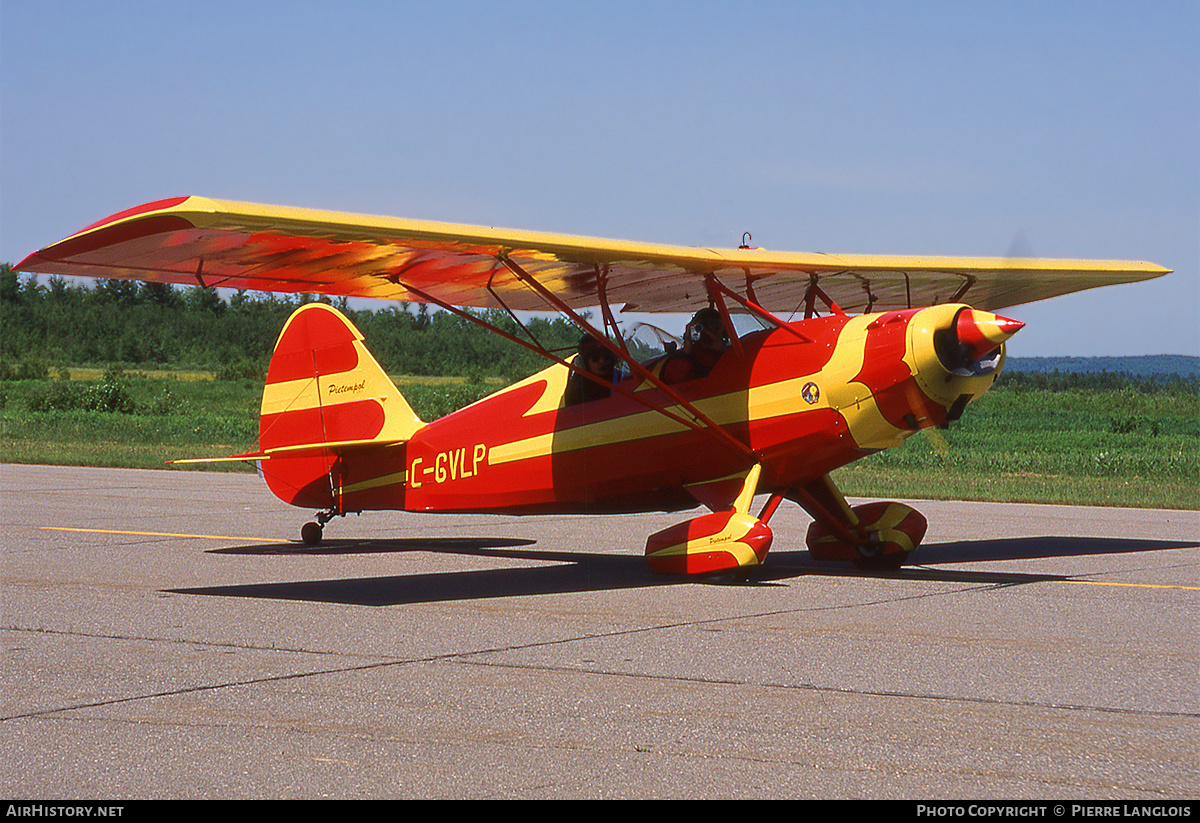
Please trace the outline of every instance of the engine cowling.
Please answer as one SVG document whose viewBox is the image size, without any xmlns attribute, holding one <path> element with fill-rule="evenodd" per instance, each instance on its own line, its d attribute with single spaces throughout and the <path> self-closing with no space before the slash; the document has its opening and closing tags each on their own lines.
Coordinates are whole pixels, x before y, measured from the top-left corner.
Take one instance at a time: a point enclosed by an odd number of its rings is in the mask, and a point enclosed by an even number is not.
<svg viewBox="0 0 1200 823">
<path fill-rule="evenodd" d="M 1021 322 L 959 304 L 947 304 L 929 308 L 917 313 L 909 324 L 905 357 L 914 379 L 924 395 L 948 410 L 957 408 L 958 414 L 967 402 L 979 396 L 989 388 L 1003 367 L 1005 353 L 1004 343 L 1025 325 Z"/>
</svg>

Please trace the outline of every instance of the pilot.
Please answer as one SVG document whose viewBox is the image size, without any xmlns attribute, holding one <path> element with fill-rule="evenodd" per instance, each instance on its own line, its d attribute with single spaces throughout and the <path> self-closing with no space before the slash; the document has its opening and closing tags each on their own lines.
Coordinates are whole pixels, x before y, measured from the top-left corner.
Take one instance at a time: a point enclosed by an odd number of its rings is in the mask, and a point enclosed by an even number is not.
<svg viewBox="0 0 1200 823">
<path fill-rule="evenodd" d="M 615 381 L 616 376 L 615 372 L 616 358 L 605 346 L 589 335 L 584 335 L 579 342 L 576 356 L 572 363 L 607 382 L 607 386 L 599 384 L 575 372 L 570 373 L 564 397 L 564 404 L 569 406 L 609 397 L 612 392 L 611 386 Z"/>
<path fill-rule="evenodd" d="M 661 378 L 665 384 L 679 383 L 707 376 L 728 346 L 728 338 L 720 313 L 711 307 L 698 311 L 686 326 L 682 348 L 669 354 L 660 374 Z"/>
</svg>

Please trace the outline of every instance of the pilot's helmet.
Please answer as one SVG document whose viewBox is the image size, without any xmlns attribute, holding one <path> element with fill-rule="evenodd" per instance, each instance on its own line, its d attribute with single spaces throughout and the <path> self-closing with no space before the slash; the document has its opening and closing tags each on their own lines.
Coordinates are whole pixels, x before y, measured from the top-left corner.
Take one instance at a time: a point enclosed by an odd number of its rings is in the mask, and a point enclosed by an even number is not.
<svg viewBox="0 0 1200 823">
<path fill-rule="evenodd" d="M 727 336 L 723 321 L 720 314 L 716 309 L 710 307 L 699 310 L 689 322 L 687 328 L 688 339 L 693 343 L 705 342 L 710 346 L 714 345 L 723 346 L 728 343 Z"/>
<path fill-rule="evenodd" d="M 615 362 L 616 358 L 609 350 L 594 337 L 585 334 L 581 337 L 577 346 L 577 352 L 582 361 L 598 361 L 605 368 L 611 368 Z"/>
</svg>

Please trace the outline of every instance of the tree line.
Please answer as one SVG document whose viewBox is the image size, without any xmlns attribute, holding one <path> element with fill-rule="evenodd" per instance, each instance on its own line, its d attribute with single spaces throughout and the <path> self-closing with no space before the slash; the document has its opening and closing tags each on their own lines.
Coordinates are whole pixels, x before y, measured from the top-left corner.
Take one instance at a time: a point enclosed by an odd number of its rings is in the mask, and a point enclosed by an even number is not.
<svg viewBox="0 0 1200 823">
<path fill-rule="evenodd" d="M 300 305 L 318 300 L 334 305 L 359 328 L 376 360 L 390 373 L 429 376 L 447 375 L 517 379 L 546 366 L 545 359 L 456 315 L 419 305 L 401 304 L 375 311 L 351 309 L 344 298 L 235 292 L 226 297 L 211 289 L 103 279 L 90 286 L 76 285 L 54 275 L 43 283 L 35 276 L 18 274 L 6 263 L 0 269 L 0 377 L 41 377 L 51 366 L 123 364 L 128 367 L 206 368 L 226 377 L 262 377 L 285 319 Z M 527 332 L 503 311 L 482 311 L 477 316 L 515 336 L 527 339 L 531 333 L 541 345 L 567 358 L 579 339 L 578 329 L 562 319 L 533 318 L 525 323 Z"/>
<path fill-rule="evenodd" d="M 994 387 L 1017 391 L 1114 391 L 1129 390 L 1146 394 L 1200 394 L 1200 379 L 1194 375 L 1165 374 L 1139 375 L 1124 371 L 1075 372 L 1054 370 L 1050 372 L 1023 371 L 1007 367 L 996 380 Z"/>
<path fill-rule="evenodd" d="M 211 289 L 117 280 L 98 280 L 90 286 L 77 285 L 52 275 L 43 283 L 36 276 L 19 274 L 7 264 L 0 265 L 0 379 L 47 377 L 52 366 L 120 364 L 130 368 L 191 368 L 211 370 L 223 378 L 262 378 L 279 332 L 294 309 L 315 299 L 335 305 L 361 330 L 372 353 L 388 373 L 430 376 L 498 377 L 510 382 L 545 367 L 547 360 L 458 316 L 419 304 L 399 304 L 379 310 L 352 310 L 345 300 L 314 296 L 234 292 L 225 297 Z M 1118 371 L 1086 372 L 1067 371 L 1037 372 L 1008 369 L 998 378 L 997 387 L 1015 390 L 1120 390 L 1197 394 L 1200 381 L 1195 375 L 1140 376 Z M 541 345 L 568 358 L 579 340 L 579 331 L 564 319 L 533 318 L 525 325 Z M 476 313 L 510 334 L 527 339 L 528 333 L 502 310 Z"/>
</svg>

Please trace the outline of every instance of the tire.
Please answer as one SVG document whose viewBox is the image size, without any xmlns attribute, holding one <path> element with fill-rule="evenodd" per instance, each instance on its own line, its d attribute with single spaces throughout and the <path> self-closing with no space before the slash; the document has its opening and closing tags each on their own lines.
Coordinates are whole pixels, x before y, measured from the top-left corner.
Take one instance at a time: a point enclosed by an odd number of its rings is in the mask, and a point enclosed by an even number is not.
<svg viewBox="0 0 1200 823">
<path fill-rule="evenodd" d="M 302 541 L 306 546 L 315 547 L 321 543 L 323 534 L 323 529 L 321 525 L 315 522 L 308 522 L 301 528 L 301 537 Z"/>
</svg>

